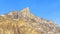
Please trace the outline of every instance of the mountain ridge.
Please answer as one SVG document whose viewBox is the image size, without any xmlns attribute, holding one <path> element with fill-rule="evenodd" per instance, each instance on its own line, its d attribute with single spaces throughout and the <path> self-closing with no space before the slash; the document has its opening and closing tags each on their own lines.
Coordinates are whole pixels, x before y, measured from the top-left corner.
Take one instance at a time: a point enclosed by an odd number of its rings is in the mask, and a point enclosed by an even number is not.
<svg viewBox="0 0 60 34">
<path fill-rule="evenodd" d="M 5 32 L 6 30 L 5 31 L 3 26 L 5 25 L 5 29 L 9 29 L 9 28 L 12 30 L 14 26 L 14 29 L 12 32 L 14 34 L 15 32 L 16 34 L 27 34 L 28 33 L 28 34 L 59 34 L 60 31 L 60 27 L 53 22 L 48 20 L 44 20 L 43 18 L 40 18 L 30 13 L 29 8 L 22 9 L 21 11 L 17 12 L 17 11 L 10 12 L 8 14 L 5 14 L 0 16 L 0 19 L 1 21 L 0 21 L 1 24 L 0 24 L 0 26 L 2 26 L 2 27 L 0 27 L 0 28 L 2 28 L 2 29 Z M 21 29 L 20 27 L 24 27 Z M 8 26 L 10 24 L 10 27 Z M 19 28 L 19 31 L 18 28 Z M 10 31 L 8 30 L 11 33 Z M 31 33 L 28 32 L 31 32 Z M 5 21 L 3 22 L 3 21 Z M 27 29 L 25 30 L 25 29 Z M 33 29 L 31 30 L 31 29 Z M 20 30 L 22 30 L 20 31 Z M 5 23 L 4 23 L 5 22 Z M 1 25 L 2 24 L 2 25 Z M 4 25 L 3 25 L 4 24 Z M 10 27 L 11 27 L 11 28 Z M 12 28 L 12 29 L 11 28 Z M 29 31 L 30 30 L 30 31 Z M 32 32 L 33 31 L 33 32 Z M 24 32 L 24 33 L 23 33 Z"/>
</svg>

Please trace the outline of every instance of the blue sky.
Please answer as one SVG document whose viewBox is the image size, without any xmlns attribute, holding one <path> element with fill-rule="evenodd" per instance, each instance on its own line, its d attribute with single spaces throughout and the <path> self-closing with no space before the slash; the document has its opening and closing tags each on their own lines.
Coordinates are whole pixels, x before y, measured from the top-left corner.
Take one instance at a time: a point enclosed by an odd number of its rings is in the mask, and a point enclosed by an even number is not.
<svg viewBox="0 0 60 34">
<path fill-rule="evenodd" d="M 52 20 L 52 21 L 56 22 L 56 24 L 60 25 L 60 0 L 0 0 L 0 15 L 3 14 L 5 14 L 11 11 L 16 10 L 17 10 L 17 11 L 22 9 L 28 7 L 30 8 L 30 12 L 37 16 L 41 17 L 48 20 Z"/>
</svg>

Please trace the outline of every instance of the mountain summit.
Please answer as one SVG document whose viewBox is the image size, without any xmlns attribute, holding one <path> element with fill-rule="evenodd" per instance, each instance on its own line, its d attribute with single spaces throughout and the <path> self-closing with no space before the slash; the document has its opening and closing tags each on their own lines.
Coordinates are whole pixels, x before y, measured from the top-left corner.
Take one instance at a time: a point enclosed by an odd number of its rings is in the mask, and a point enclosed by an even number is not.
<svg viewBox="0 0 60 34">
<path fill-rule="evenodd" d="M 0 34 L 60 34 L 60 27 L 56 24 L 53 22 L 49 20 L 44 20 L 46 19 L 40 18 L 38 17 L 33 15 L 33 14 L 30 13 L 29 8 L 24 8 L 26 9 L 23 9 L 19 11 L 14 11 L 10 12 L 7 14 L 1 15 L 0 18 Z"/>
</svg>

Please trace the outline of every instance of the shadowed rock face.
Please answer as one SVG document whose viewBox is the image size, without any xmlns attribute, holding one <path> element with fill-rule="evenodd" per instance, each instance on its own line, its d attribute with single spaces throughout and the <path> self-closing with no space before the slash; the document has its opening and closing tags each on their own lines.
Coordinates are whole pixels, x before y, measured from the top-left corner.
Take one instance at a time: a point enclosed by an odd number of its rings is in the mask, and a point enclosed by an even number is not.
<svg viewBox="0 0 60 34">
<path fill-rule="evenodd" d="M 26 8 L 18 12 L 16 11 L 11 12 L 7 14 L 3 15 L 0 16 L 0 34 L 60 34 L 60 27 L 53 22 L 48 20 L 46 20 L 42 18 L 37 17 L 33 15 L 29 12 L 29 8 Z"/>
</svg>

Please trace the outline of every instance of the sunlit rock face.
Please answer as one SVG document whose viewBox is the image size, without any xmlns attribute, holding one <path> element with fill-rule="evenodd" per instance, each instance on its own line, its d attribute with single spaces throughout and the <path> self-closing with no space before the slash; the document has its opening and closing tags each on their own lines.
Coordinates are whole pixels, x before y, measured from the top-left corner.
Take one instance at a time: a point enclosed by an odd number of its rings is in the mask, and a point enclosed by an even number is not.
<svg viewBox="0 0 60 34">
<path fill-rule="evenodd" d="M 29 12 L 29 8 L 24 8 L 26 9 L 22 9 L 21 11 L 14 11 L 10 12 L 7 14 L 1 15 L 0 18 L 0 34 L 60 34 L 60 27 L 53 22 L 48 20 L 46 20 L 42 18 L 37 17 L 32 14 Z"/>
</svg>

